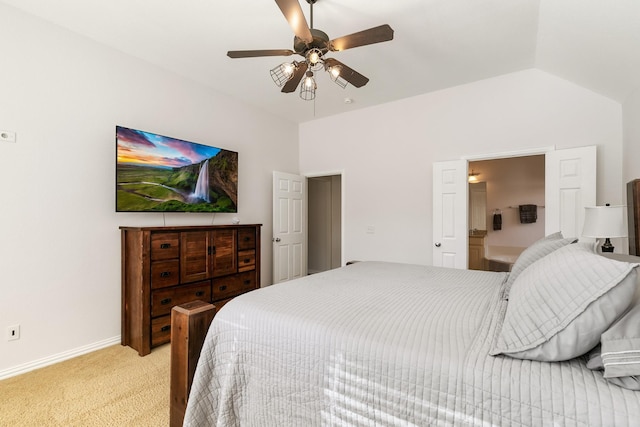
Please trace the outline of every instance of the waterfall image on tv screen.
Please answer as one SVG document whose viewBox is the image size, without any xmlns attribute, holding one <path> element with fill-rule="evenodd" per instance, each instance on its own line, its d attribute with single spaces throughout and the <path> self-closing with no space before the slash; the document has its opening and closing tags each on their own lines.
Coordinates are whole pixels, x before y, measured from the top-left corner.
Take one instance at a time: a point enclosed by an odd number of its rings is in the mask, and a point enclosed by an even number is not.
<svg viewBox="0 0 640 427">
<path fill-rule="evenodd" d="M 116 126 L 117 165 L 116 170 L 116 212 L 237 212 L 238 153 L 220 148 L 194 143 L 139 130 Z"/>
</svg>

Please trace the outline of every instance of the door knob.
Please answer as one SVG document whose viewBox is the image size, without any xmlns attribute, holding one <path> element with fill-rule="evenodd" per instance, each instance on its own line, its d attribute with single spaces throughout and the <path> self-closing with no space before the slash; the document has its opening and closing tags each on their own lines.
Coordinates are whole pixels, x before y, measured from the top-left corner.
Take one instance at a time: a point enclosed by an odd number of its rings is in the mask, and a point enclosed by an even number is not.
<svg viewBox="0 0 640 427">
<path fill-rule="evenodd" d="M 441 248 L 441 244 L 442 243 L 439 242 L 435 243 L 435 246 L 439 248 L 440 246 Z"/>
<path fill-rule="evenodd" d="M 282 240 L 278 237 L 274 238 L 271 240 L 274 242 L 279 242 Z"/>
</svg>

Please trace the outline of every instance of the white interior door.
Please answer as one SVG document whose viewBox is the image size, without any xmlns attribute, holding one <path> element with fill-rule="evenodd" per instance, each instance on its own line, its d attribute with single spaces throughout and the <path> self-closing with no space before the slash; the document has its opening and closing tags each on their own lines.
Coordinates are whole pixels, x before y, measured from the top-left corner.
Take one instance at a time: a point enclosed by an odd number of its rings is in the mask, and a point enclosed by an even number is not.
<svg viewBox="0 0 640 427">
<path fill-rule="evenodd" d="M 584 222 L 584 206 L 596 206 L 596 146 L 589 146 L 580 148 L 546 151 L 545 156 L 545 235 L 561 231 L 565 237 L 580 237 Z M 468 259 L 467 190 L 467 160 L 434 163 L 433 190 L 433 265 L 460 268 L 467 268 Z"/>
<path fill-rule="evenodd" d="M 467 218 L 468 199 L 467 160 L 461 160 L 433 163 L 433 265 L 453 268 L 466 269 L 468 264 L 468 241 Z"/>
<path fill-rule="evenodd" d="M 306 223 L 306 179 L 301 176 L 273 171 L 273 284 L 278 283 L 305 276 L 307 272 L 306 240 L 307 236 Z"/>
<path fill-rule="evenodd" d="M 585 206 L 596 206 L 596 146 L 578 148 L 559 150 L 548 152 L 545 157 L 545 231 L 546 235 L 559 231 L 566 237 L 581 237 L 584 220 Z"/>
</svg>

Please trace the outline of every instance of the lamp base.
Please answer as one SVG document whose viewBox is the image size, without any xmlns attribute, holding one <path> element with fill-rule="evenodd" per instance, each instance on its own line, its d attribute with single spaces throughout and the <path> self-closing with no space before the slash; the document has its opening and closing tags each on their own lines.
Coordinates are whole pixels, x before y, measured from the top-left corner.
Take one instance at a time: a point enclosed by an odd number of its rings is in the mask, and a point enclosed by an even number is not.
<svg viewBox="0 0 640 427">
<path fill-rule="evenodd" d="M 611 243 L 610 239 L 608 238 L 606 238 L 604 243 L 601 247 L 602 254 L 603 253 L 613 253 L 614 251 L 614 247 Z"/>
</svg>

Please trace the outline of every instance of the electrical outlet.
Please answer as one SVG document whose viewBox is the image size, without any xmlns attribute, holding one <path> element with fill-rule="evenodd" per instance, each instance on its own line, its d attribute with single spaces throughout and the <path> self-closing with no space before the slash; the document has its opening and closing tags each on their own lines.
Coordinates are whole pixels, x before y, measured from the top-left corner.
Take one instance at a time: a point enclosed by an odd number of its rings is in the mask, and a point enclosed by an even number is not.
<svg viewBox="0 0 640 427">
<path fill-rule="evenodd" d="M 16 133 L 12 131 L 0 130 L 0 141 L 7 142 L 11 142 L 15 143 L 16 141 Z"/>
<path fill-rule="evenodd" d="M 7 329 L 7 341 L 17 340 L 20 339 L 20 325 L 12 325 L 14 326 L 9 326 Z"/>
</svg>

